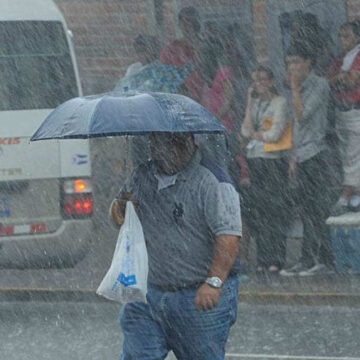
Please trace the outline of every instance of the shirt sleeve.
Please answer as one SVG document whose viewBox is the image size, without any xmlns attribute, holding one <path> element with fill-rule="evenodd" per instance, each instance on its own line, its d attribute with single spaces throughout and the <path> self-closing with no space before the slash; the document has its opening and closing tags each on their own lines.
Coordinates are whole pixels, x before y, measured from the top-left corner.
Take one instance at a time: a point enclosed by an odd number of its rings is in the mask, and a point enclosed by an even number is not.
<svg viewBox="0 0 360 360">
<path fill-rule="evenodd" d="M 326 79 L 322 78 L 315 85 L 312 90 L 304 100 L 303 98 L 303 115 L 302 113 L 303 121 L 305 122 L 310 119 L 322 104 L 329 102 L 329 91 L 330 91 L 328 83 Z"/>
<path fill-rule="evenodd" d="M 263 138 L 265 142 L 275 142 L 279 140 L 284 132 L 288 122 L 287 102 L 286 102 L 285 98 L 281 97 L 277 99 L 276 98 L 276 102 L 272 125 L 269 130 L 263 132 Z"/>
<path fill-rule="evenodd" d="M 351 67 L 350 71 L 360 72 L 360 50 L 359 52 L 355 58 Z"/>
<path fill-rule="evenodd" d="M 249 138 L 251 135 L 251 133 L 248 128 L 247 128 L 242 125 L 241 129 L 241 133 L 245 138 Z"/>
<path fill-rule="evenodd" d="M 205 201 L 205 215 L 207 223 L 211 231 L 215 236 L 222 235 L 229 235 L 242 236 L 242 229 L 240 205 L 239 195 L 230 183 L 216 183 L 209 187 L 206 192 Z"/>
<path fill-rule="evenodd" d="M 248 128 L 244 126 L 244 122 L 242 122 L 241 129 L 241 134 L 246 138 L 250 138 L 252 134 L 249 128 Z M 253 121 L 254 108 L 258 106 L 256 102 L 255 104 L 252 104 L 251 113 L 251 124 L 252 128 L 254 126 Z"/>
<path fill-rule="evenodd" d="M 245 138 L 249 138 L 251 135 L 251 133 L 248 128 L 246 128 L 242 123 L 241 129 L 241 133 Z"/>
</svg>

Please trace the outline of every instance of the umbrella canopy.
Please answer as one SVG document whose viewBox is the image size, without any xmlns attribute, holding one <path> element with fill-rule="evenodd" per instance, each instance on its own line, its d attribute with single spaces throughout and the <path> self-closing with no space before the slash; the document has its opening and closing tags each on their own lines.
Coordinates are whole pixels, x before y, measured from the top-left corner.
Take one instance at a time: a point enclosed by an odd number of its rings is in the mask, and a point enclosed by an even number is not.
<svg viewBox="0 0 360 360">
<path fill-rule="evenodd" d="M 226 128 L 218 121 L 216 117 L 202 106 L 190 98 L 181 95 L 162 93 L 149 93 L 121 94 L 114 92 L 95 96 L 74 98 L 62 104 L 52 111 L 32 137 L 31 141 L 51 139 L 64 139 L 115 136 L 126 135 L 141 135 L 153 132 L 172 132 L 211 133 L 225 132 Z"/>
</svg>

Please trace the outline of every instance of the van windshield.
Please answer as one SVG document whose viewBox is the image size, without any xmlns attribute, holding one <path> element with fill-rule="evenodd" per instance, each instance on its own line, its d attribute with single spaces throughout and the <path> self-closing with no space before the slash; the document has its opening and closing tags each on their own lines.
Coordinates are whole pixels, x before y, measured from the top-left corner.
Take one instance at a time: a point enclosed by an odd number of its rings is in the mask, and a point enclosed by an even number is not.
<svg viewBox="0 0 360 360">
<path fill-rule="evenodd" d="M 49 21 L 6 21 L 0 23 L 0 72 L 1 76 L 0 83 L 0 110 L 16 110 L 52 108 L 73 97 L 77 96 L 77 85 L 68 45 L 61 22 Z"/>
</svg>

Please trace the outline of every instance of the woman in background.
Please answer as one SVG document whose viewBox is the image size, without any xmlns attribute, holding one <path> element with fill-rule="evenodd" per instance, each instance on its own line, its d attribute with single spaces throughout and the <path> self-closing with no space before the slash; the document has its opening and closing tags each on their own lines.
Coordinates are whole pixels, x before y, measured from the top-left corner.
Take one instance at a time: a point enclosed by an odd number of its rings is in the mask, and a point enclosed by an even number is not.
<svg viewBox="0 0 360 360">
<path fill-rule="evenodd" d="M 247 157 L 250 179 L 250 186 L 244 194 L 245 210 L 245 216 L 250 233 L 255 239 L 257 246 L 257 272 L 263 272 L 278 273 L 285 264 L 286 252 L 286 231 L 289 214 L 289 209 L 287 199 L 288 177 L 288 150 L 265 152 L 265 143 L 275 143 L 281 139 L 289 124 L 287 103 L 284 97 L 278 95 L 275 88 L 274 75 L 268 67 L 258 66 L 251 74 L 253 83 L 248 90 L 246 112 L 241 131 L 243 136 L 249 140 L 247 147 Z"/>
</svg>

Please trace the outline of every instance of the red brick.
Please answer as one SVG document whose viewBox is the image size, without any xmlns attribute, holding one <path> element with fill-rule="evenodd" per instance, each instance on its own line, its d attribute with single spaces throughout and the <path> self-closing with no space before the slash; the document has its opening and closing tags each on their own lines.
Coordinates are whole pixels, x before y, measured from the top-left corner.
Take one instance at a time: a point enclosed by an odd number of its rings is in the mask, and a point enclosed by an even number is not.
<svg viewBox="0 0 360 360">
<path fill-rule="evenodd" d="M 357 0 L 348 0 L 347 2 L 347 6 L 349 14 L 350 15 L 355 12 L 356 13 L 360 12 L 360 2 Z"/>
<path fill-rule="evenodd" d="M 259 12 L 266 12 L 266 3 L 262 0 L 254 0 L 253 3 L 253 11 L 254 13 Z"/>
<path fill-rule="evenodd" d="M 253 12 L 254 24 L 259 25 L 263 24 L 266 25 L 267 21 L 267 13 L 264 11 L 255 11 L 257 12 Z"/>
<path fill-rule="evenodd" d="M 87 67 L 101 67 L 103 68 L 120 67 L 124 65 L 124 58 L 118 59 L 120 58 L 83 58 L 79 61 L 82 66 Z"/>
<path fill-rule="evenodd" d="M 150 33 L 153 23 L 152 0 L 55 0 L 63 12 L 69 26 L 74 32 L 76 49 L 85 93 L 96 91 L 100 89 L 104 90 L 116 83 L 117 79 L 123 75 L 127 66 L 135 60 L 132 44 L 134 35 L 141 32 Z M 193 5 L 201 8 L 207 12 L 222 14 L 230 13 L 249 0 L 163 0 L 163 30 L 159 37 L 166 43 L 170 42 L 176 35 L 177 23 L 177 13 L 178 7 Z M 266 48 L 263 38 L 267 37 L 266 20 L 266 10 L 265 1 L 252 0 L 253 12 L 257 23 L 255 27 L 256 43 L 261 57 Z"/>
</svg>

